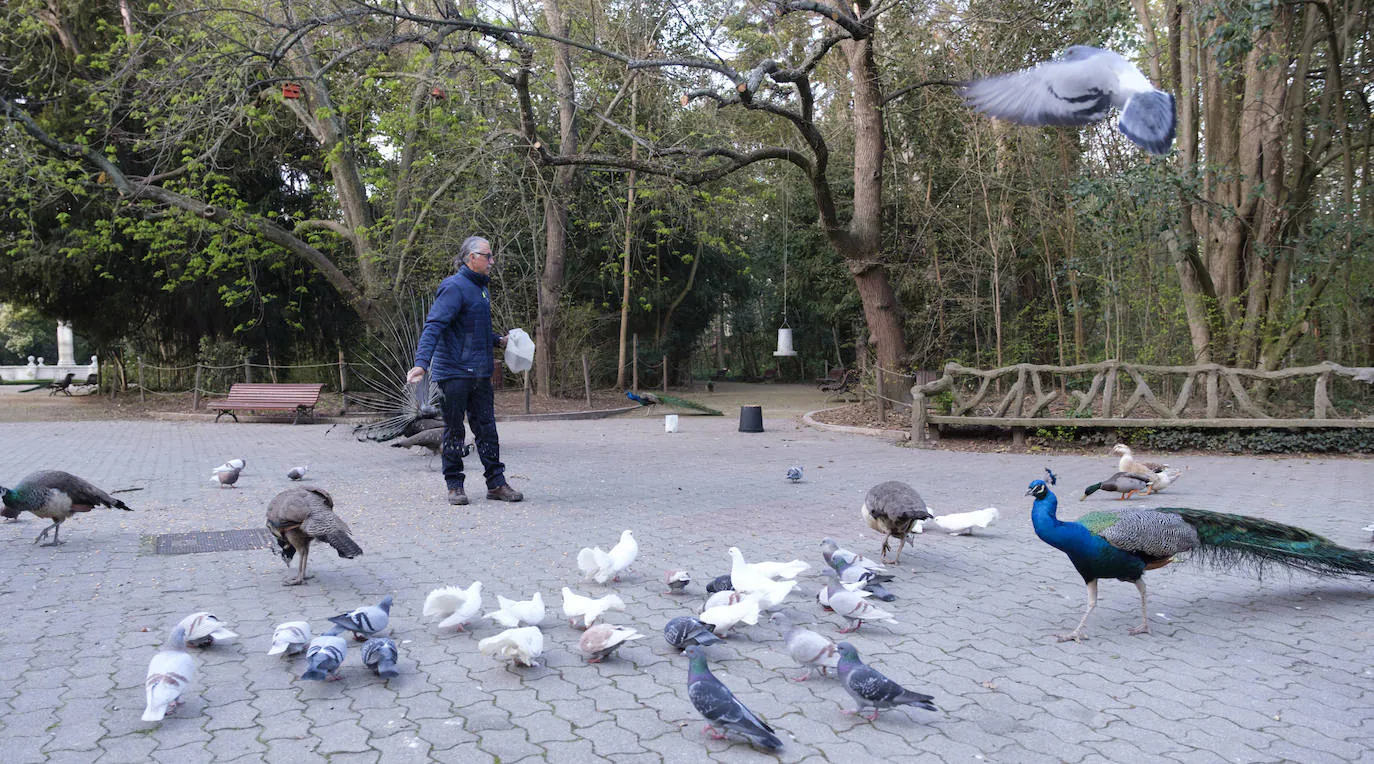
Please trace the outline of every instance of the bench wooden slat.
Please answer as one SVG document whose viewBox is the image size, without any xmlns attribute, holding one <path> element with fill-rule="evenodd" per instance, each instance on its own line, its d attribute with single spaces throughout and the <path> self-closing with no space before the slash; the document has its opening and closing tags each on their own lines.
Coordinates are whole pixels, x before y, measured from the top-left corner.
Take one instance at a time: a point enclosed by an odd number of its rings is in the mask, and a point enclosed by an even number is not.
<svg viewBox="0 0 1374 764">
<path fill-rule="evenodd" d="M 282 410 L 295 412 L 294 421 L 299 421 L 301 413 L 312 414 L 324 385 L 320 383 L 234 383 L 225 399 L 208 403 L 207 408 L 220 411 L 215 420 L 227 413 L 237 421 L 236 410 Z"/>
</svg>

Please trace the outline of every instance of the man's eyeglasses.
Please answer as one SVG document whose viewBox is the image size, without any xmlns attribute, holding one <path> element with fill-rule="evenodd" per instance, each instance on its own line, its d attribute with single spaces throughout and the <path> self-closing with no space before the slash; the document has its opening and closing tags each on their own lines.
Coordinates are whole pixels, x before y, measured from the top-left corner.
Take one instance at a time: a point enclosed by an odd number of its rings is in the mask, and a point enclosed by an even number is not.
<svg viewBox="0 0 1374 764">
<path fill-rule="evenodd" d="M 473 256 L 479 256 L 484 258 L 489 261 L 494 261 L 494 253 L 488 252 L 482 252 L 478 251 L 470 253 Z"/>
</svg>

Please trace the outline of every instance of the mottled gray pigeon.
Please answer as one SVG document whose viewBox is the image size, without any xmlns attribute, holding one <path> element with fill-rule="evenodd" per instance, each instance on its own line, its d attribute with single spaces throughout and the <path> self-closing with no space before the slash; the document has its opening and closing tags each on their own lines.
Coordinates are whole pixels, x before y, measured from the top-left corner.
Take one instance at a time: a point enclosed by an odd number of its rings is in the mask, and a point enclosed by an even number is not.
<svg viewBox="0 0 1374 764">
<path fill-rule="evenodd" d="M 729 574 L 725 574 L 715 578 L 707 584 L 706 589 L 707 593 L 715 593 L 721 591 L 733 590 L 733 586 L 731 578 Z"/>
<path fill-rule="evenodd" d="M 892 580 L 892 576 L 864 569 L 856 565 L 846 563 L 835 557 L 836 569 L 840 581 L 847 583 L 861 582 L 864 589 L 872 593 L 876 598 L 886 602 L 895 601 L 896 597 L 883 587 L 883 582 Z M 823 572 L 828 574 L 828 570 Z"/>
<path fill-rule="evenodd" d="M 688 646 L 685 653 L 690 660 L 688 676 L 688 695 L 694 706 L 709 723 L 704 730 L 717 739 L 724 739 L 732 733 L 745 739 L 752 744 L 768 750 L 775 750 L 782 747 L 782 742 L 769 725 L 755 715 L 737 699 L 729 689 L 714 676 L 707 665 L 705 652 L 698 646 Z"/>
<path fill-rule="evenodd" d="M 338 670 L 346 656 L 348 643 L 341 637 L 331 634 L 326 634 L 313 638 L 306 652 L 307 668 L 301 679 L 335 681 L 342 678 Z"/>
<path fill-rule="evenodd" d="M 803 475 L 803 470 L 801 466 L 792 466 L 787 470 L 786 477 L 791 482 L 796 483 L 801 482 Z"/>
<path fill-rule="evenodd" d="M 842 684 L 858 705 L 853 711 L 845 710 L 847 714 L 858 714 L 865 708 L 873 708 L 873 715 L 866 717 L 871 721 L 876 720 L 879 710 L 902 705 L 912 705 L 932 711 L 939 711 L 933 703 L 933 696 L 908 691 L 876 670 L 861 661 L 854 646 L 846 641 L 836 645 L 840 656 L 838 668 Z"/>
<path fill-rule="evenodd" d="M 211 478 L 211 482 L 217 482 L 221 487 L 228 486 L 233 489 L 241 473 L 241 468 L 236 468 L 225 465 L 221 465 L 212 472 Z"/>
<path fill-rule="evenodd" d="M 308 470 L 308 466 L 297 466 L 299 467 L 294 467 L 288 471 L 287 476 L 290 479 L 294 481 L 299 481 L 305 476 Z"/>
<path fill-rule="evenodd" d="M 393 599 L 391 595 L 386 595 L 376 606 L 365 606 L 357 608 L 352 611 L 331 617 L 327 620 L 336 625 L 327 634 L 340 634 L 346 631 L 352 632 L 355 639 L 361 641 L 385 629 L 389 623 L 389 612 Z"/>
<path fill-rule="evenodd" d="M 665 640 L 669 645 L 679 649 L 683 649 L 691 645 L 705 646 L 723 641 L 713 633 L 710 626 L 690 616 L 680 616 L 672 619 L 665 625 L 663 632 Z"/>
<path fill-rule="evenodd" d="M 15 488 L 0 487 L 0 501 L 3 505 L 0 515 L 12 521 L 25 511 L 53 522 L 35 538 L 34 543 L 41 541 L 51 532 L 54 540 L 43 546 L 55 546 L 66 542 L 59 541 L 60 525 L 75 513 L 90 512 L 96 505 L 132 511 L 126 504 L 81 478 L 62 471 L 50 470 L 33 473 L 23 478 Z"/>
<path fill-rule="evenodd" d="M 363 663 L 367 666 L 373 668 L 378 675 L 384 678 L 390 678 L 398 675 L 399 671 L 395 665 L 398 658 L 398 649 L 394 640 L 386 637 L 375 637 L 366 641 L 361 648 L 361 655 Z"/>
<path fill-rule="evenodd" d="M 1025 125 L 1088 125 L 1105 119 L 1113 107 L 1121 111 L 1117 127 L 1129 139 L 1150 153 L 1163 154 L 1168 152 L 1175 136 L 1175 104 L 1173 96 L 1155 88 L 1138 68 L 1116 53 L 1093 47 L 1076 45 L 1068 48 L 1062 57 L 1027 69 L 977 80 L 963 85 L 962 96 L 971 108 L 994 117 Z"/>
</svg>

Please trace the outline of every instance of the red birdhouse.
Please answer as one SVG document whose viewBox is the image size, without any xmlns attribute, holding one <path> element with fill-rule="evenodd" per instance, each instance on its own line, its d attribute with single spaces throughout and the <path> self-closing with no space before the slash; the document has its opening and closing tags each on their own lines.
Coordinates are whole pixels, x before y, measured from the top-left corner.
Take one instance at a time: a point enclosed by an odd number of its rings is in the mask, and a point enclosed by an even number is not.
<svg viewBox="0 0 1374 764">
<path fill-rule="evenodd" d="M 287 99 L 299 99 L 302 94 L 302 89 L 300 85 L 295 83 L 286 83 L 282 85 L 282 96 Z"/>
<path fill-rule="evenodd" d="M 430 92 L 431 97 L 437 100 L 444 100 L 446 97 L 446 92 L 440 86 L 434 86 Z"/>
</svg>

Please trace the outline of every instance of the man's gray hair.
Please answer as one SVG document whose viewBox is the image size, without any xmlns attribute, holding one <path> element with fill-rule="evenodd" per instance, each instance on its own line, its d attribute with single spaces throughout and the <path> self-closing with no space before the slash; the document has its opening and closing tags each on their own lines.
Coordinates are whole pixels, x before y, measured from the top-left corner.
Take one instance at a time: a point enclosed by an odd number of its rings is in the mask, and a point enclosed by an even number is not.
<svg viewBox="0 0 1374 764">
<path fill-rule="evenodd" d="M 491 245 L 488 239 L 484 237 L 474 235 L 465 239 L 460 246 L 459 251 L 453 262 L 453 267 L 456 272 L 460 266 L 465 264 L 469 256 L 478 249 L 479 245 L 485 244 L 490 251 Z"/>
</svg>

